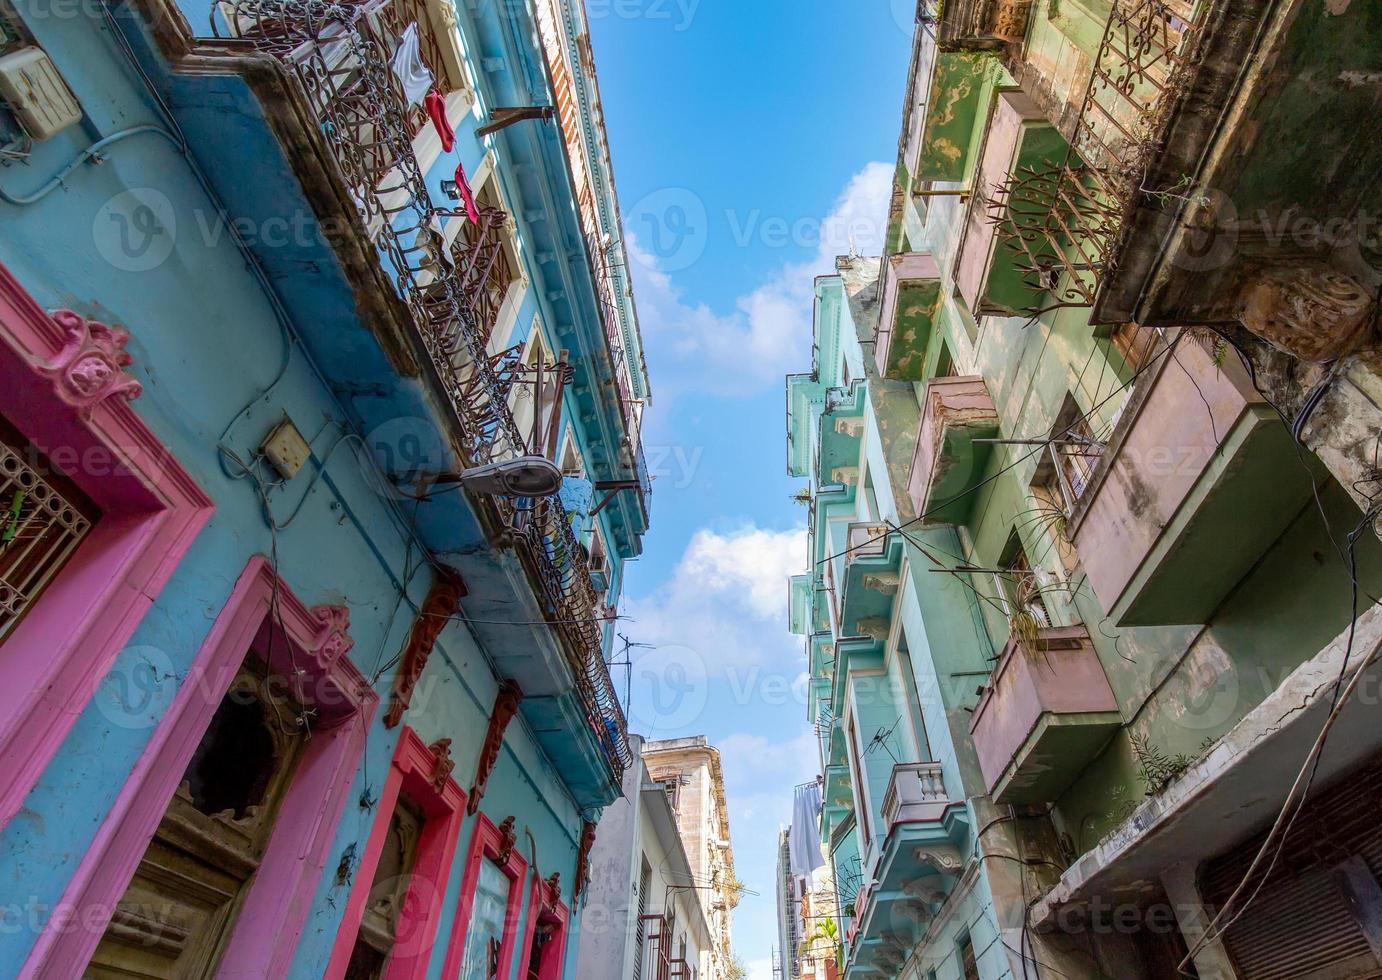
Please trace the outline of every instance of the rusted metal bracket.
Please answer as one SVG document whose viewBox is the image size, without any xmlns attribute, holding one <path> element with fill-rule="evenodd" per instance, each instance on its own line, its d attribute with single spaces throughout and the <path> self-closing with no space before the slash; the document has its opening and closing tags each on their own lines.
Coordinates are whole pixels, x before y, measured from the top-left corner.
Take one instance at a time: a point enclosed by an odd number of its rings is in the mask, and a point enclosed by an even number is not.
<svg viewBox="0 0 1382 980">
<path fill-rule="evenodd" d="M 554 106 L 531 106 L 527 107 L 496 107 L 491 114 L 491 121 L 477 128 L 476 133 L 478 137 L 482 138 L 519 122 L 531 119 L 547 120 L 553 118 L 556 110 Z"/>
</svg>

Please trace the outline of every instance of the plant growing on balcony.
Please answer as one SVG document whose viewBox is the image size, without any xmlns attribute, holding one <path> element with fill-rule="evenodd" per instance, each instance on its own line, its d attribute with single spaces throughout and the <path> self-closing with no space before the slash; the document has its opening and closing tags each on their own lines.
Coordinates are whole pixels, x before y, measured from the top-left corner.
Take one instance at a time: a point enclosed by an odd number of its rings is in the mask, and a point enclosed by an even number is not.
<svg viewBox="0 0 1382 980">
<path fill-rule="evenodd" d="M 1193 759 L 1184 753 L 1169 755 L 1150 743 L 1145 735 L 1134 734 L 1129 735 L 1133 753 L 1149 796 L 1157 795 L 1171 782 L 1187 770 Z"/>
</svg>

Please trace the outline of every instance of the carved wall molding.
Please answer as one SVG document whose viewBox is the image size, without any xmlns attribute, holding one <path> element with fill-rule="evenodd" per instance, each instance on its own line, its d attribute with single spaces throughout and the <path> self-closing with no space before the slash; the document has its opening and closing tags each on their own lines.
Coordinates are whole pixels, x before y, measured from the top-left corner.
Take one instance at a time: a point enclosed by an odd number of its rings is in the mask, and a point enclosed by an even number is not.
<svg viewBox="0 0 1382 980">
<path fill-rule="evenodd" d="M 430 775 L 431 784 L 439 793 L 443 790 L 455 767 L 455 762 L 452 758 L 451 753 L 452 740 L 448 738 L 442 738 L 431 743 L 427 748 L 433 758 L 433 765 Z"/>
<path fill-rule="evenodd" d="M 595 821 L 583 821 L 582 830 L 577 858 L 576 873 L 573 889 L 573 903 L 578 901 L 588 881 L 590 853 L 595 840 L 597 825 Z"/>
<path fill-rule="evenodd" d="M 111 397 L 133 400 L 142 393 L 142 384 L 125 370 L 134 360 L 124 349 L 130 338 L 128 331 L 85 318 L 69 309 L 52 311 L 51 317 L 65 333 L 65 344 L 52 360 L 40 365 L 41 373 L 53 380 L 58 397 L 87 419 L 96 405 Z"/>
<path fill-rule="evenodd" d="M 384 720 L 386 727 L 393 728 L 400 722 L 439 636 L 450 620 L 460 610 L 460 601 L 468 592 L 459 574 L 450 569 L 442 568 L 437 572 L 429 592 L 418 613 L 401 656 L 401 663 L 394 680 L 391 704 Z M 473 806 L 468 812 L 474 813 Z"/>
<path fill-rule="evenodd" d="M 939 844 L 931 846 L 918 848 L 915 852 L 915 857 L 918 863 L 934 868 L 943 875 L 958 876 L 964 869 L 964 856 L 955 846 Z"/>
<path fill-rule="evenodd" d="M 506 680 L 501 683 L 493 705 L 485 738 L 479 754 L 475 776 L 469 794 L 468 813 L 475 814 L 485 792 L 488 780 L 497 761 L 506 729 L 517 710 L 523 696 L 520 686 L 513 680 Z"/>
<path fill-rule="evenodd" d="M 1278 349 L 1304 361 L 1321 362 L 1353 352 L 1373 339 L 1364 335 L 1373 318 L 1374 296 L 1357 281 L 1320 263 L 1303 261 L 1288 267 L 1274 268 L 1253 276 L 1245 283 L 1240 293 L 1239 319 L 1250 332 Z"/>
<path fill-rule="evenodd" d="M 515 821 L 515 816 L 510 815 L 501 822 L 498 828 L 500 837 L 497 862 L 500 866 L 504 866 L 508 864 L 516 844 Z"/>
<path fill-rule="evenodd" d="M 310 609 L 310 617 L 319 627 L 313 638 L 310 652 L 319 667 L 323 669 L 329 668 L 353 647 L 353 639 L 349 636 L 350 620 L 348 608 L 343 606 L 321 605 Z"/>
</svg>

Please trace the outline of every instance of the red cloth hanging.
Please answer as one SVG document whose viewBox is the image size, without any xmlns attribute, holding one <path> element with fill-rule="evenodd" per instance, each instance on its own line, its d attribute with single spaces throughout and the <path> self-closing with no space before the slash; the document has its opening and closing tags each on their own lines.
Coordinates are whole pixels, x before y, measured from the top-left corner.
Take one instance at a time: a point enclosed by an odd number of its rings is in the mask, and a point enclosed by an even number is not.
<svg viewBox="0 0 1382 980">
<path fill-rule="evenodd" d="M 467 214 L 472 223 L 478 225 L 480 221 L 479 211 L 477 206 L 462 163 L 458 162 L 455 173 L 455 180 L 458 190 L 465 205 Z"/>
<path fill-rule="evenodd" d="M 454 146 L 455 140 L 454 132 L 447 117 L 446 110 L 445 97 L 434 87 L 427 94 L 425 98 L 425 108 L 440 139 L 444 152 L 450 152 Z"/>
</svg>

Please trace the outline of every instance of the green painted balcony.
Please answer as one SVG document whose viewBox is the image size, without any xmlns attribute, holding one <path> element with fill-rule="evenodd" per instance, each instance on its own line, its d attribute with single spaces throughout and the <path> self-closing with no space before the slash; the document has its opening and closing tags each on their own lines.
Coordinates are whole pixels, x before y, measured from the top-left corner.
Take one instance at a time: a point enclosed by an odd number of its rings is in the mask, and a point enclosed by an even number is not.
<svg viewBox="0 0 1382 980">
<path fill-rule="evenodd" d="M 861 635 L 842 637 L 835 642 L 834 649 L 835 660 L 831 682 L 831 717 L 836 718 L 843 717 L 847 679 L 851 669 L 870 671 L 882 669 L 884 661 L 884 641 L 873 636 Z"/>
<path fill-rule="evenodd" d="M 871 880 L 861 887 L 856 898 L 857 927 L 844 974 L 849 978 L 897 977 L 914 947 L 924 939 L 933 920 L 958 886 L 965 869 L 969 838 L 969 815 L 964 800 L 950 793 L 939 762 L 897 764 L 892 772 L 883 807 L 885 828 Z"/>
<path fill-rule="evenodd" d="M 833 388 L 826 391 L 825 408 L 819 422 L 818 481 L 821 486 L 840 485 L 852 488 L 858 477 L 861 442 L 865 426 L 865 409 L 867 398 L 867 384 L 862 381 L 856 381 L 847 388 Z"/>
<path fill-rule="evenodd" d="M 921 422 L 907 489 L 917 515 L 927 524 L 965 523 L 972 508 L 973 489 L 982 478 L 994 446 L 979 440 L 996 437 L 999 430 L 998 415 L 983 378 L 976 376 L 936 378 L 928 382 L 923 392 Z"/>
<path fill-rule="evenodd" d="M 941 300 L 940 272 L 933 255 L 922 252 L 909 252 L 889 256 L 883 261 L 879 320 L 875 338 L 875 357 L 880 375 L 891 380 L 918 381 L 923 379 L 928 345 L 933 331 Z"/>
<path fill-rule="evenodd" d="M 1102 665 L 1084 626 L 1040 629 L 1037 642 L 1029 647 L 1016 637 L 1010 638 L 972 717 L 970 727 L 981 770 L 995 804 L 1041 804 L 1055 801 L 1122 725 L 1122 717 Z"/>
<path fill-rule="evenodd" d="M 1133 394 L 1066 525 L 1096 596 L 1118 626 L 1200 625 L 1209 617 L 1311 500 L 1312 485 L 1285 425 L 1259 395 L 1236 357 L 1219 359 L 1193 338 L 1182 338 L 1173 357 L 1161 357 Z"/>
<path fill-rule="evenodd" d="M 853 791 L 847 762 L 836 763 L 832 761 L 826 768 L 824 777 L 821 831 L 823 841 L 828 842 L 836 829 L 852 814 L 854 805 Z M 837 740 L 832 737 L 832 743 Z"/>
<path fill-rule="evenodd" d="M 844 572 L 841 588 L 840 626 L 843 633 L 852 636 L 863 636 L 878 642 L 885 642 L 891 625 L 893 605 L 901 585 L 900 567 L 904 544 L 902 536 L 883 523 L 859 522 L 849 524 L 847 539 L 849 549 L 845 556 Z"/>
<path fill-rule="evenodd" d="M 935 56 L 930 74 L 928 94 L 924 97 L 925 111 L 913 160 L 909 161 L 913 182 L 963 181 L 969 172 L 974 134 L 982 101 L 985 62 L 963 53 L 938 52 Z"/>
<path fill-rule="evenodd" d="M 1035 277 L 1028 267 L 1032 259 L 1005 236 L 1004 229 L 1011 227 L 1012 208 L 1027 209 L 1035 207 L 1022 196 L 1010 201 L 1002 192 L 1010 177 L 1051 171 L 1064 161 L 1068 146 L 1038 105 L 1021 91 L 1003 91 L 997 100 L 980 155 L 975 191 L 970 200 L 954 266 L 958 295 L 975 317 L 987 314 L 1009 316 L 1032 307 Z M 1054 270 L 1060 263 L 1053 251 L 1048 265 Z M 1037 243 L 1027 242 L 1029 248 L 1037 248 Z"/>
<path fill-rule="evenodd" d="M 807 572 L 789 577 L 789 630 L 793 635 L 807 636 L 811 630 L 810 616 L 811 606 L 812 576 Z"/>
</svg>

